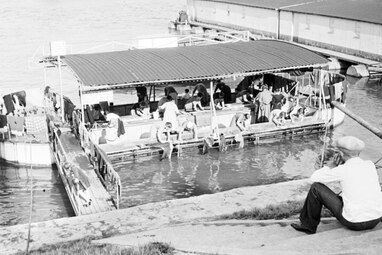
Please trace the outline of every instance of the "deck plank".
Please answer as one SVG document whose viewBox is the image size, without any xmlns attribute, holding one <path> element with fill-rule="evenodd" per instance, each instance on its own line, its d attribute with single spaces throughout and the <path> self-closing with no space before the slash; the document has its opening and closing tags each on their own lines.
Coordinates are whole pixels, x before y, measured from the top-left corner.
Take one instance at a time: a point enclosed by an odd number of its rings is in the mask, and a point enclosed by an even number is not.
<svg viewBox="0 0 382 255">
<path fill-rule="evenodd" d="M 90 205 L 84 206 L 83 207 L 82 200 L 80 200 L 79 211 L 79 215 L 93 214 L 95 213 L 114 210 L 116 209 L 114 205 L 110 202 L 112 198 L 110 194 L 107 192 L 100 179 L 95 172 L 87 157 L 85 153 L 82 149 L 79 142 L 75 136 L 69 131 L 63 131 L 59 138 L 68 157 L 67 160 L 82 170 L 87 177 L 89 181 L 89 186 L 85 192 L 88 197 L 92 200 Z"/>
</svg>

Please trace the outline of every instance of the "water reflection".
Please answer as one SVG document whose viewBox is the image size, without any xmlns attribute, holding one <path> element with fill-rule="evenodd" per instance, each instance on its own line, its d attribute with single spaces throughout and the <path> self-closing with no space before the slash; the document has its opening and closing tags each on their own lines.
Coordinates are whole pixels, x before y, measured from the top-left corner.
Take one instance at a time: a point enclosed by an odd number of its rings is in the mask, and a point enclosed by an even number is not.
<svg viewBox="0 0 382 255">
<path fill-rule="evenodd" d="M 221 153 L 213 149 L 206 155 L 201 155 L 199 150 L 195 148 L 183 149 L 181 156 L 161 161 L 157 158 L 119 165 L 117 169 L 122 179 L 123 195 L 122 208 L 133 206 L 146 203 L 193 196 L 218 192 L 228 190 L 239 187 L 266 184 L 307 177 L 318 167 L 323 143 L 319 135 L 313 135 L 294 140 L 288 139 L 273 143 L 257 145 L 249 144 L 242 150 L 232 146 L 225 152 Z"/>
<path fill-rule="evenodd" d="M 37 168 L 17 167 L 3 164 L 0 167 L 0 226 L 6 226 L 29 222 L 30 203 L 31 199 L 30 194 L 30 187 L 32 181 L 33 193 L 32 222 L 36 222 L 51 219 L 74 215 L 61 180 L 56 169 L 46 168 Z"/>
</svg>

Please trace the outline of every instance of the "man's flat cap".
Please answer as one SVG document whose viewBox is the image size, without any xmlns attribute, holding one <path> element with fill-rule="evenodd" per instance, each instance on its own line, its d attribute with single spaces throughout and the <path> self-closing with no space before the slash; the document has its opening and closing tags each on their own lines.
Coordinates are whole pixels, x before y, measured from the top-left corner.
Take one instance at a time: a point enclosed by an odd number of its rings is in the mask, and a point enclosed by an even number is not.
<svg viewBox="0 0 382 255">
<path fill-rule="evenodd" d="M 361 140 L 353 136 L 345 136 L 340 138 L 336 140 L 336 145 L 341 151 L 348 152 L 352 153 L 351 152 L 355 153 L 356 152 L 360 152 L 364 149 L 365 145 L 365 143 Z"/>
</svg>

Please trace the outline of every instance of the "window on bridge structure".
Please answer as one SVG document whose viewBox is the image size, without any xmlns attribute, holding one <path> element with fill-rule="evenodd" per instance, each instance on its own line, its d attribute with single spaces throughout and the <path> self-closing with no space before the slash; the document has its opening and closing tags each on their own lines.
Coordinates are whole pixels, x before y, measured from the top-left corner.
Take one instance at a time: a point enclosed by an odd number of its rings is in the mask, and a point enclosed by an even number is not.
<svg viewBox="0 0 382 255">
<path fill-rule="evenodd" d="M 332 34 L 334 33 L 334 25 L 335 21 L 334 23 L 334 18 L 329 18 L 329 32 L 327 33 Z"/>
<path fill-rule="evenodd" d="M 360 35 L 361 29 L 360 24 L 359 22 L 355 22 L 354 31 L 354 37 L 352 38 L 356 39 L 360 39 Z"/>
<path fill-rule="evenodd" d="M 308 15 L 306 15 L 306 25 L 305 29 L 308 30 L 310 30 L 310 25 L 311 21 L 310 20 L 310 16 Z"/>
</svg>

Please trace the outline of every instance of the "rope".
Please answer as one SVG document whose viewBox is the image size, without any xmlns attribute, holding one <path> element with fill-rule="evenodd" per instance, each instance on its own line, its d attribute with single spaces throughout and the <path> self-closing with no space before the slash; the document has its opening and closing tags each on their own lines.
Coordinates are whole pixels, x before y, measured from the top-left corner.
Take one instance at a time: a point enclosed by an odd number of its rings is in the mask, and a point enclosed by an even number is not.
<svg viewBox="0 0 382 255">
<path fill-rule="evenodd" d="M 29 248 L 31 229 L 32 214 L 33 204 L 33 182 L 32 165 L 32 161 L 30 163 L 30 174 L 31 178 L 30 187 L 30 211 L 28 227 L 28 236 L 27 241 L 26 254 L 29 254 Z M 30 160 L 32 160 L 32 147 L 31 148 L 32 138 L 30 141 Z"/>
<path fill-rule="evenodd" d="M 375 165 L 377 169 L 382 168 L 382 166 L 376 164 L 379 163 L 382 159 L 382 157 L 380 158 L 375 162 L 374 161 L 374 165 Z"/>
<path fill-rule="evenodd" d="M 323 166 L 324 157 L 326 146 L 326 141 L 328 130 L 328 126 L 330 125 L 330 121 L 326 124 L 324 138 L 324 142 L 322 150 L 320 165 L 320 168 L 324 167 Z"/>
<path fill-rule="evenodd" d="M 382 157 L 375 162 L 373 163 L 376 164 L 380 161 L 382 160 Z"/>
</svg>

